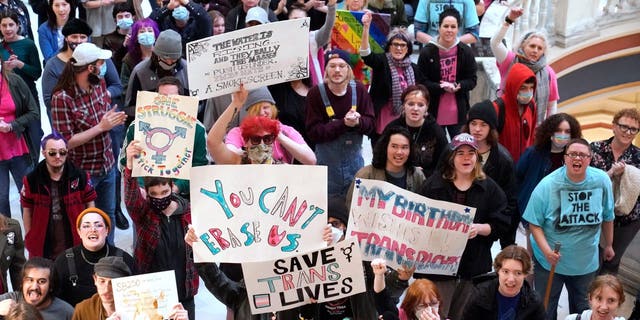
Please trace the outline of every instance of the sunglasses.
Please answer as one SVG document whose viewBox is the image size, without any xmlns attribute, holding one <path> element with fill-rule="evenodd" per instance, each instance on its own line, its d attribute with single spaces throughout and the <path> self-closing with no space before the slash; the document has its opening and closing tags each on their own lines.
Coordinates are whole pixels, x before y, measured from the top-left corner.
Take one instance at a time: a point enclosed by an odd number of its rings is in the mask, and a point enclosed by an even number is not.
<svg viewBox="0 0 640 320">
<path fill-rule="evenodd" d="M 62 156 L 60 157 L 65 157 L 68 153 L 68 151 L 66 150 L 51 150 L 47 151 L 47 153 L 50 157 L 54 157 L 58 155 Z"/>
<path fill-rule="evenodd" d="M 252 145 L 258 145 L 262 143 L 269 145 L 273 143 L 275 139 L 275 135 L 271 134 L 267 134 L 269 135 L 259 136 L 253 136 L 249 138 L 250 141 Z"/>
</svg>

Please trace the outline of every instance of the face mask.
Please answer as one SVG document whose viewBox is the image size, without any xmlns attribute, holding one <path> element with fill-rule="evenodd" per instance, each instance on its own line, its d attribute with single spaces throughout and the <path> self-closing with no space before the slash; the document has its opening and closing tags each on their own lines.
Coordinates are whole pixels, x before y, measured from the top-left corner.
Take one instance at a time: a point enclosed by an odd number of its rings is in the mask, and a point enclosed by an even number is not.
<svg viewBox="0 0 640 320">
<path fill-rule="evenodd" d="M 565 147 L 568 142 L 570 138 L 570 134 L 558 133 L 554 133 L 554 134 L 551 140 L 553 145 L 557 148 L 561 149 Z"/>
<path fill-rule="evenodd" d="M 139 33 L 137 37 L 138 41 L 138 43 L 142 46 L 149 47 L 154 45 L 155 41 L 155 37 L 154 33 L 150 32 L 142 32 L 144 33 Z"/>
<path fill-rule="evenodd" d="M 133 19 L 131 18 L 124 18 L 119 20 L 118 19 L 117 24 L 118 28 L 123 29 L 130 29 L 133 23 Z"/>
<path fill-rule="evenodd" d="M 162 60 L 160 59 L 158 59 L 159 66 L 164 70 L 169 71 L 173 69 L 176 65 L 178 60 L 177 60 L 172 64 L 168 64 Z"/>
<path fill-rule="evenodd" d="M 69 48 L 73 51 L 74 51 L 76 47 L 80 44 L 82 43 L 80 42 L 71 42 L 67 41 L 67 44 Z"/>
<path fill-rule="evenodd" d="M 520 105 L 521 104 L 527 104 L 532 100 L 533 96 L 533 91 L 526 91 L 524 92 L 518 92 L 517 99 Z"/>
<path fill-rule="evenodd" d="M 261 144 L 257 145 L 250 146 L 247 150 L 247 155 L 250 160 L 254 163 L 261 164 L 265 163 L 271 158 L 272 154 L 272 145 Z"/>
<path fill-rule="evenodd" d="M 174 19 L 184 21 L 188 19 L 189 17 L 189 13 L 187 9 L 185 7 L 181 6 L 176 8 L 175 8 L 172 13 L 172 15 Z"/>
<path fill-rule="evenodd" d="M 331 228 L 332 238 L 332 243 L 334 244 L 338 242 L 342 237 L 344 235 L 344 231 L 338 228 L 332 226 Z"/>
<path fill-rule="evenodd" d="M 163 198 L 158 198 L 150 197 L 149 195 L 149 204 L 151 208 L 158 212 L 161 212 L 167 208 L 170 204 L 172 200 L 172 196 L 171 195 Z"/>
<path fill-rule="evenodd" d="M 90 72 L 88 76 L 88 80 L 91 85 L 99 85 L 101 80 L 101 76 L 99 75 L 102 69 L 100 70 L 97 75 L 94 70 L 94 72 Z M 105 66 L 105 65 L 103 62 L 103 66 Z M 105 71 L 106 73 L 106 69 L 105 67 Z M 95 69 L 95 66 L 94 67 Z"/>
<path fill-rule="evenodd" d="M 99 75 L 97 75 L 101 78 L 105 78 L 103 77 L 105 76 L 107 71 L 107 66 L 105 61 L 101 66 L 99 73 Z"/>
</svg>

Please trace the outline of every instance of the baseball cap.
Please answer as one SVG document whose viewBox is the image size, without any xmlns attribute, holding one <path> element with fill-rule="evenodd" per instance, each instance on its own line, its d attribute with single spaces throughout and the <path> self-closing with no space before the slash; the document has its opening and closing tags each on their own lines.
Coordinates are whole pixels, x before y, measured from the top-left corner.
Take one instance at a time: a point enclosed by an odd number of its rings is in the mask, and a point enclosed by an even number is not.
<svg viewBox="0 0 640 320">
<path fill-rule="evenodd" d="M 478 150 L 478 145 L 473 136 L 467 133 L 463 133 L 456 135 L 451 141 L 449 145 L 450 150 L 453 151 L 457 150 L 460 147 L 464 145 L 468 145 L 469 146 L 475 150 Z"/>
<path fill-rule="evenodd" d="M 75 66 L 84 66 L 94 62 L 100 59 L 109 59 L 112 55 L 112 51 L 108 50 L 101 49 L 94 44 L 87 42 L 78 45 L 71 56 L 76 60 Z"/>
</svg>

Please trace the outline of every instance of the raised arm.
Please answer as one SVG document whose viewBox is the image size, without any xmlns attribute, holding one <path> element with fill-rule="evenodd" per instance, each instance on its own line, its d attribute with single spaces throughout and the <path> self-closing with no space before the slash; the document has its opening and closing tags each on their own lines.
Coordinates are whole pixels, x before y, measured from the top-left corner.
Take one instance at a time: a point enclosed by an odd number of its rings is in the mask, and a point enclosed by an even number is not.
<svg viewBox="0 0 640 320">
<path fill-rule="evenodd" d="M 366 11 L 364 15 L 362 16 L 363 32 L 362 30 L 360 49 L 360 54 L 362 57 L 367 56 L 371 54 L 371 52 L 369 44 L 369 38 L 371 19 L 371 13 L 370 11 Z"/>
<path fill-rule="evenodd" d="M 318 46 L 318 47 L 322 47 L 329 43 L 330 38 L 331 34 L 331 30 L 332 30 L 335 22 L 336 16 L 336 4 L 337 0 L 329 0 L 327 3 L 327 9 L 325 22 L 321 28 L 316 31 L 315 36 L 315 40 Z"/>
<path fill-rule="evenodd" d="M 503 21 L 501 28 L 491 37 L 490 44 L 493 53 L 496 58 L 497 64 L 501 63 L 505 60 L 507 56 L 508 50 L 502 41 L 504 38 L 511 24 L 506 21 L 508 18 L 511 23 L 516 21 L 523 13 L 523 9 L 518 7 L 512 7 L 506 17 L 505 21 Z"/>
<path fill-rule="evenodd" d="M 227 131 L 227 127 L 232 120 L 239 112 L 247 98 L 248 92 L 241 83 L 240 90 L 233 94 L 232 101 L 227 108 L 213 125 L 207 136 L 207 146 L 212 157 L 217 164 L 239 164 L 241 161 L 241 156 L 228 149 L 224 141 L 224 137 Z"/>
</svg>

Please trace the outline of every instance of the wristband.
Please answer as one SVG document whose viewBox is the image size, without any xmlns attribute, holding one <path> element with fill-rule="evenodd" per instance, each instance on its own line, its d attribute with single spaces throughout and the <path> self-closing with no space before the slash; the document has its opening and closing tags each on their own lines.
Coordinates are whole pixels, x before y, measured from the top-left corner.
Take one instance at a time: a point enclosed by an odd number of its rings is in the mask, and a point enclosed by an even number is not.
<svg viewBox="0 0 640 320">
<path fill-rule="evenodd" d="M 510 25 L 512 25 L 514 22 L 515 21 L 511 20 L 507 15 L 505 18 L 505 22 L 509 24 Z"/>
</svg>

